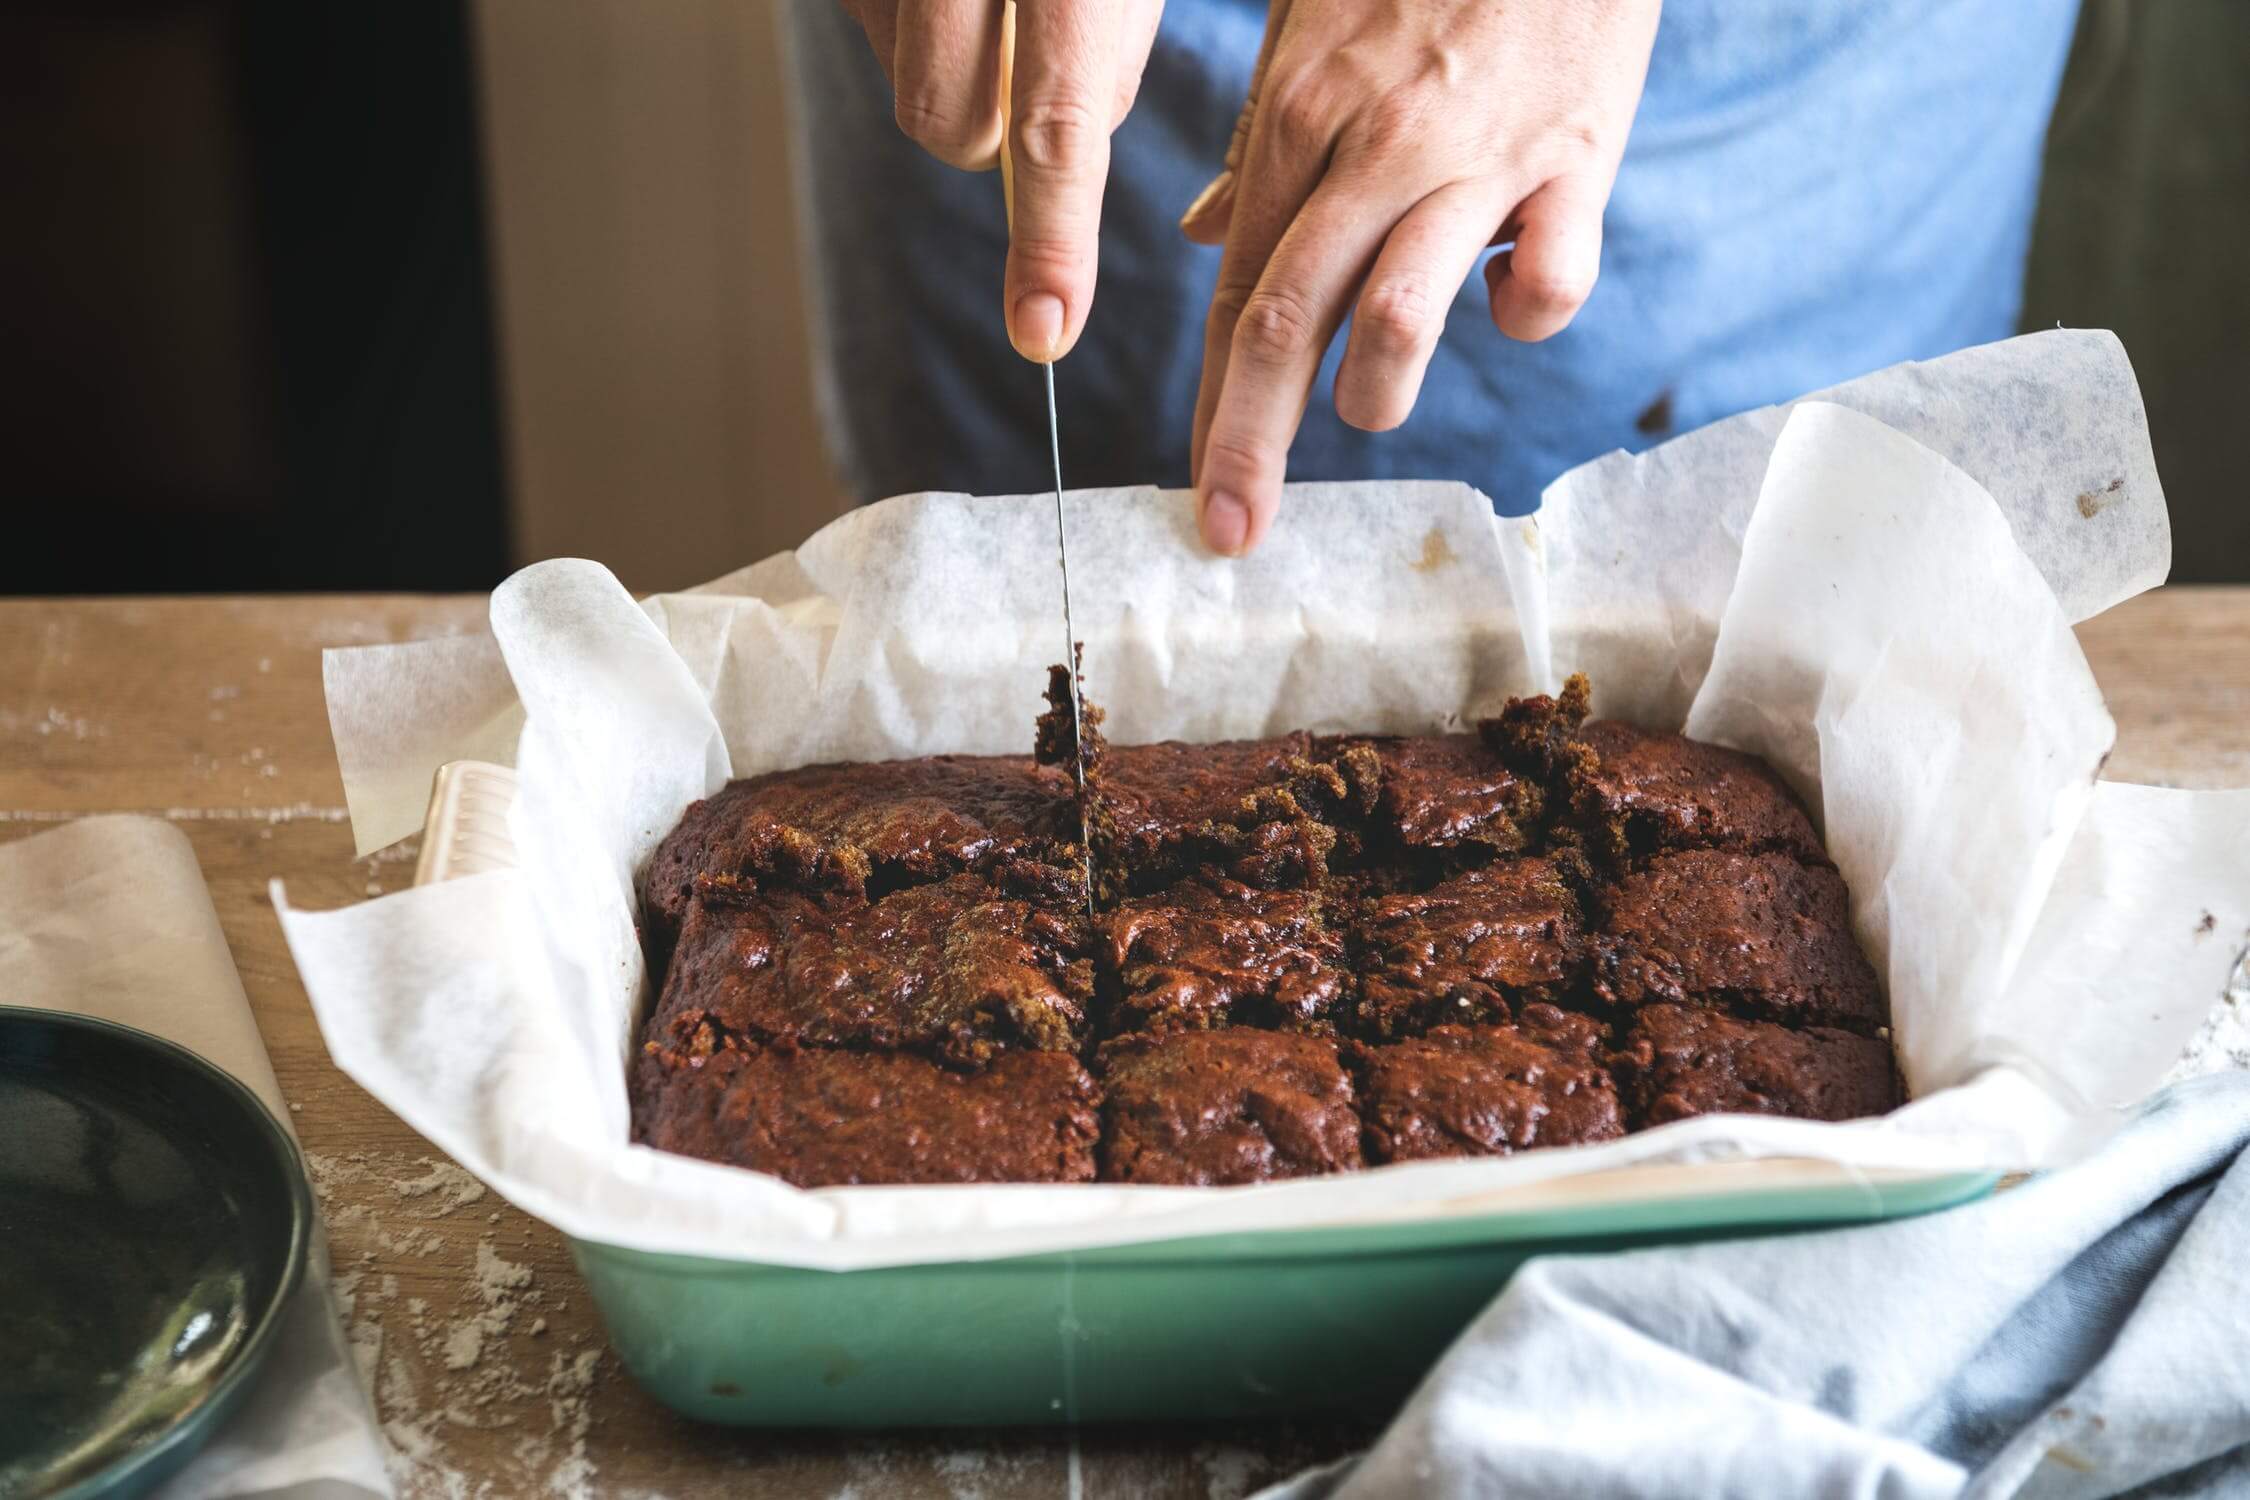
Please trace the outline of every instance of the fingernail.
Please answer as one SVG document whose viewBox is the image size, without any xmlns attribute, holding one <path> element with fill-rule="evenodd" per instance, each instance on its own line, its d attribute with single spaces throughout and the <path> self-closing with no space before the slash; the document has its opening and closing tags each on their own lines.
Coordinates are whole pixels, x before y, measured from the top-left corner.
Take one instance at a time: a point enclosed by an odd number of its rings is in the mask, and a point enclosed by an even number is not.
<svg viewBox="0 0 2250 1500">
<path fill-rule="evenodd" d="M 1240 554 L 1246 542 L 1250 524 L 1250 510 L 1240 499 L 1228 494 L 1215 492 L 1205 501 L 1201 517 L 1201 531 L 1207 546 L 1220 555 L 1232 557 Z"/>
<path fill-rule="evenodd" d="M 1058 296 L 1046 292 L 1032 292 L 1021 297 L 1015 305 L 1011 331 L 1016 348 L 1024 356 L 1037 362 L 1048 362 L 1055 358 L 1063 335 L 1065 306 Z"/>
<path fill-rule="evenodd" d="M 1220 172 L 1197 196 L 1182 215 L 1179 222 L 1182 228 L 1186 228 L 1195 220 L 1204 214 L 1226 193 L 1233 189 L 1233 172 L 1229 170 Z"/>
</svg>

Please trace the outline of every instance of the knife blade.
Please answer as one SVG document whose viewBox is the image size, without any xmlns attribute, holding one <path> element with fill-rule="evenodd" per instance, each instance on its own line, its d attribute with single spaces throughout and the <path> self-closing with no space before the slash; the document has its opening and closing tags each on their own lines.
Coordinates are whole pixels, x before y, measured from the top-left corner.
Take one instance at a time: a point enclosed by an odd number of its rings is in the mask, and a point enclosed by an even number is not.
<svg viewBox="0 0 2250 1500">
<path fill-rule="evenodd" d="M 1081 837 L 1082 875 L 1087 913 L 1092 916 L 1096 907 L 1092 879 L 1085 755 L 1084 721 L 1070 583 L 1068 539 L 1064 505 L 1054 360 L 1043 364 L 1064 634 L 1063 662 L 1070 688 L 1072 749 Z M 999 97 L 1001 116 L 999 159 L 1007 221 L 1012 234 L 1014 201 L 1012 152 L 1009 139 L 1012 116 L 1012 88 L 1016 25 L 1016 0 L 1006 0 L 1002 11 L 1000 31 Z"/>
</svg>

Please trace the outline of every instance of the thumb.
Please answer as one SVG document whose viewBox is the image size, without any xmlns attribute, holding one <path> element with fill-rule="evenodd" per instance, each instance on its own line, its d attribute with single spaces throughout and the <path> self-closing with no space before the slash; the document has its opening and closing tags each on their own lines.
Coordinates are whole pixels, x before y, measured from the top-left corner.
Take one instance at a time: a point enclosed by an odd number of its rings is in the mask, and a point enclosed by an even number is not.
<svg viewBox="0 0 2250 1500">
<path fill-rule="evenodd" d="M 1230 168 L 1221 171 L 1196 197 L 1179 221 L 1182 232 L 1191 242 L 1213 246 L 1223 245 L 1229 230 L 1236 195 L 1234 170 Z"/>
</svg>

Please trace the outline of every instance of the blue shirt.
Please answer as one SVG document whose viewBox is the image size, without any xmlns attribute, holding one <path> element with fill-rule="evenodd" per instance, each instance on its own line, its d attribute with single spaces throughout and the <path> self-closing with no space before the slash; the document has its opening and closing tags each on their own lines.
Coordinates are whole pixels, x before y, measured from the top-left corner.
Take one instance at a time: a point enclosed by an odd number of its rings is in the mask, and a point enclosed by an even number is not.
<svg viewBox="0 0 2250 1500">
<path fill-rule="evenodd" d="M 1414 415 L 1393 433 L 1364 434 L 1335 416 L 1330 387 L 1342 340 L 1332 349 L 1288 464 L 1290 479 L 1431 478 L 1472 482 L 1508 514 L 1529 510 L 1556 474 L 1613 448 L 1640 448 L 1739 410 L 1783 400 L 1889 364 L 2005 337 L 2015 331 L 2044 136 L 2073 29 L 2078 0 L 1666 0 L 1639 111 L 1606 215 L 1601 280 L 1571 328 L 1542 344 L 1516 344 L 1492 327 L 1481 275 L 1456 298 Z M 961 173 L 932 161 L 896 130 L 889 91 L 863 37 L 832 0 L 789 0 L 784 16 L 825 425 L 849 491 L 862 501 L 907 491 L 1035 492 L 1048 486 L 1042 381 L 1008 346 L 1000 313 L 1005 230 L 997 175 Z M 1065 483 L 1184 485 L 1205 314 L 1220 252 L 1185 241 L 1176 220 L 1219 166 L 1262 34 L 1265 6 L 1252 0 L 1169 0 L 1135 111 L 1114 138 L 1096 296 L 1083 340 L 1057 369 Z"/>
</svg>

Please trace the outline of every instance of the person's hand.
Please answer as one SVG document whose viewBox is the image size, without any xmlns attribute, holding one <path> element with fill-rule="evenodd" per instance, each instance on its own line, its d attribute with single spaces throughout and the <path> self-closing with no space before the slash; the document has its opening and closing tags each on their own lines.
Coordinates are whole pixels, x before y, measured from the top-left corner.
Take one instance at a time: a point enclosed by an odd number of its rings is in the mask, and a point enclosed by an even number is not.
<svg viewBox="0 0 2250 1500">
<path fill-rule="evenodd" d="M 1453 296 L 1488 246 L 1515 242 L 1486 266 L 1492 318 L 1505 335 L 1543 340 L 1568 324 L 1592 289 L 1598 269 L 1602 214 L 1639 98 L 1658 18 L 1659 0 L 1272 0 L 1264 48 L 1222 172 L 1181 221 L 1190 238 L 1225 248 L 1208 322 L 1192 455 L 1202 535 L 1214 552 L 1237 556 L 1258 544 L 1278 508 L 1286 458 L 1326 349 L 1349 312 L 1353 327 L 1334 386 L 1341 418 L 1370 432 L 1394 428 L 1409 415 Z"/>
<path fill-rule="evenodd" d="M 1070 351 L 1082 331 L 1094 293 L 1100 211 L 1109 162 L 1109 136 L 1132 106 L 1154 37 L 1163 0 L 1023 0 L 1016 24 L 1011 132 L 1015 207 L 1002 297 L 1011 342 L 1026 358 L 1047 363 Z M 943 162 L 976 171 L 997 165 L 1001 126 L 999 87 L 1002 0 L 842 0 L 845 10 L 860 24 L 894 89 L 896 119 L 906 134 Z"/>
</svg>

